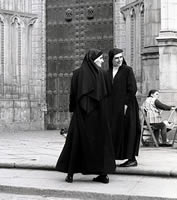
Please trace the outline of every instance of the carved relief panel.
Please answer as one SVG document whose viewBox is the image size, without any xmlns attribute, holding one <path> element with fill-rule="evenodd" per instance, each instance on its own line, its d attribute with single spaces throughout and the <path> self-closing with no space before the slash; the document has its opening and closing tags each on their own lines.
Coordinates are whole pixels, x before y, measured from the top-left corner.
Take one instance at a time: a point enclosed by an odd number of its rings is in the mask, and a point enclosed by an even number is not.
<svg viewBox="0 0 177 200">
<path fill-rule="evenodd" d="M 9 11 L 1 9 L 0 12 L 0 58 L 1 56 L 0 63 L 0 86 L 1 84 L 0 95 L 5 96 L 10 98 L 12 96 L 17 97 L 21 97 L 21 85 L 23 84 L 23 80 L 27 82 L 29 78 L 29 74 L 27 74 L 30 62 L 31 62 L 29 53 L 31 52 L 31 48 L 30 44 L 32 35 L 28 32 L 35 22 L 37 18 L 35 14 L 23 14 L 16 12 Z M 26 58 L 28 54 L 28 61 Z"/>
</svg>

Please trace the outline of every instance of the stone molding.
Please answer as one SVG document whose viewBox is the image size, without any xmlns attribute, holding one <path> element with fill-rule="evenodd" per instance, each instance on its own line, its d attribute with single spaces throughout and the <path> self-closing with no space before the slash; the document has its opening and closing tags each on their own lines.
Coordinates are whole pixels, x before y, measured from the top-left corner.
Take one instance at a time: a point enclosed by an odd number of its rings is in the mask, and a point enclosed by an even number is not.
<svg viewBox="0 0 177 200">
<path fill-rule="evenodd" d="M 5 15 L 10 15 L 10 16 L 14 15 L 14 13 L 19 16 L 21 17 L 30 18 L 37 17 L 37 15 L 35 14 L 30 13 L 20 12 L 9 10 L 0 9 L 0 14 Z"/>
<path fill-rule="evenodd" d="M 143 58 L 146 56 L 153 56 L 153 58 L 156 54 L 156 56 L 159 55 L 159 50 L 158 46 L 153 46 L 151 47 L 145 47 L 143 50 L 142 54 L 140 54 L 144 57 Z"/>
<path fill-rule="evenodd" d="M 12 24 L 17 20 L 18 24 L 25 25 L 33 25 L 35 23 L 38 18 L 39 17 L 35 14 L 26 13 L 13 11 L 0 9 L 0 19 L 3 23 L 4 22 Z"/>
<path fill-rule="evenodd" d="M 155 39 L 158 41 L 158 45 L 159 47 L 162 46 L 177 46 L 177 31 L 161 31 L 159 35 L 160 36 Z"/>
<path fill-rule="evenodd" d="M 130 16 L 131 17 L 137 14 L 145 12 L 144 11 L 144 0 L 140 0 L 133 2 L 121 8 L 120 10 L 123 16 L 124 20 L 126 20 L 127 16 Z"/>
</svg>

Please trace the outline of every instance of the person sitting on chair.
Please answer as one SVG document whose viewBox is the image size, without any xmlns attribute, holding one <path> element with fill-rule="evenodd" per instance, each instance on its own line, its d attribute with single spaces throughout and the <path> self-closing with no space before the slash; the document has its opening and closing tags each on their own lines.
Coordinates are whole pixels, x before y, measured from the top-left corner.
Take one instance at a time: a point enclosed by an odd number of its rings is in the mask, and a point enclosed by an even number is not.
<svg viewBox="0 0 177 200">
<path fill-rule="evenodd" d="M 164 110 L 173 110 L 177 107 L 173 106 L 170 106 L 163 103 L 158 100 L 159 96 L 159 91 L 154 89 L 150 90 L 148 95 L 142 106 L 142 108 L 145 112 L 147 116 L 147 118 L 154 131 L 154 134 L 158 143 L 159 143 L 159 146 L 162 146 L 167 147 L 172 145 L 167 142 L 167 129 L 166 124 L 162 121 L 161 120 L 161 111 Z M 162 139 L 162 143 L 159 142 L 159 131 L 160 129 Z"/>
</svg>

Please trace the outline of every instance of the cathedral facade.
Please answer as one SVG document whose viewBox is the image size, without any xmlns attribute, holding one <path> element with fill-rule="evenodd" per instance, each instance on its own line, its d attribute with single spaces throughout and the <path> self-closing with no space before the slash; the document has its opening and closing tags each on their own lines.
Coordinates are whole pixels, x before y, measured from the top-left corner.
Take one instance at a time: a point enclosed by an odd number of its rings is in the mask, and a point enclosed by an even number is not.
<svg viewBox="0 0 177 200">
<path fill-rule="evenodd" d="M 52 129 L 60 128 L 68 125 L 70 117 L 68 110 L 68 103 L 70 79 L 75 66 L 79 66 L 87 49 L 93 47 L 102 49 L 105 53 L 106 63 L 108 50 L 114 46 L 123 49 L 127 63 L 134 69 L 138 87 L 137 95 L 140 105 L 150 89 L 159 89 L 161 93 L 161 97 L 166 103 L 173 104 L 177 104 L 177 17 L 176 13 L 177 9 L 177 2 L 173 0 L 100 0 L 93 1 L 89 0 L 32 0 L 28 1 L 24 0 L 0 0 L 0 111 L 0 130 L 38 130 L 47 128 Z"/>
<path fill-rule="evenodd" d="M 160 90 L 161 98 L 168 104 L 177 105 L 177 23 L 176 25 L 177 17 L 176 13 L 177 11 L 177 1 L 173 0 L 136 0 L 138 1 L 130 0 L 115 0 L 114 9 L 114 45 L 123 48 L 125 51 L 125 55 L 129 65 L 133 67 L 136 77 L 138 85 L 138 95 L 140 102 L 145 98 L 151 88 Z"/>
</svg>

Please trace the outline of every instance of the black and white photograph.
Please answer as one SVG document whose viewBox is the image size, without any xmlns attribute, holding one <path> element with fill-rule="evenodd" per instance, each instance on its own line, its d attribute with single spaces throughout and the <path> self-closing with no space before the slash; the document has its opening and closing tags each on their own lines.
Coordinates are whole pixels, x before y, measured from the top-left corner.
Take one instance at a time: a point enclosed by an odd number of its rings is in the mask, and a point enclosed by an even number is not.
<svg viewBox="0 0 177 200">
<path fill-rule="evenodd" d="M 0 200 L 177 200 L 177 0 L 0 0 Z"/>
</svg>

